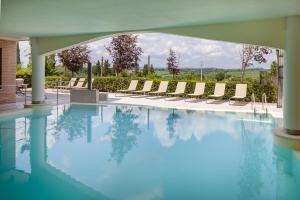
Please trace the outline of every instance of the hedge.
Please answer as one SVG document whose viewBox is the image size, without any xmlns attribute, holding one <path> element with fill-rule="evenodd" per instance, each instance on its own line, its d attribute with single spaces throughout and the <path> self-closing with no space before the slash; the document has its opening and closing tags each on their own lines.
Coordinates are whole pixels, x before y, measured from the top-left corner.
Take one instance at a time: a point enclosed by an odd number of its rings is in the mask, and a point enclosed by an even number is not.
<svg viewBox="0 0 300 200">
<path fill-rule="evenodd" d="M 93 85 L 93 88 L 97 89 L 104 92 L 115 92 L 121 89 L 127 89 L 129 84 L 132 79 L 139 80 L 137 88 L 138 90 L 142 89 L 146 78 L 139 78 L 117 77 L 95 77 Z M 248 80 L 247 84 L 248 84 L 246 101 L 251 101 L 251 96 L 253 92 L 255 94 L 256 102 L 260 102 L 262 98 L 262 93 L 266 93 L 268 103 L 269 102 L 276 102 L 277 98 L 277 88 L 273 85 L 262 85 L 258 82 L 249 82 Z M 226 89 L 225 93 L 224 100 L 228 100 L 232 96 L 234 96 L 235 89 L 235 85 L 240 82 L 236 81 L 225 81 L 226 85 Z M 211 94 L 213 94 L 216 81 L 211 80 L 206 82 L 204 98 Z M 187 84 L 186 89 L 186 94 L 181 96 L 185 96 L 189 93 L 193 93 L 196 81 L 186 80 Z M 167 92 L 174 92 L 176 88 L 177 81 L 172 79 L 169 83 Z M 152 89 L 153 91 L 158 89 L 161 79 L 153 79 L 153 85 Z M 179 81 L 184 81 L 183 79 Z"/>
<path fill-rule="evenodd" d="M 149 80 L 149 79 L 137 77 L 133 78 L 127 77 L 95 77 L 94 79 L 93 88 L 97 89 L 104 92 L 115 92 L 122 89 L 127 89 L 130 83 L 130 81 L 134 79 L 139 81 L 137 88 L 138 90 L 142 90 L 145 80 Z M 261 84 L 256 81 L 248 81 L 244 83 L 248 84 L 246 101 L 251 101 L 251 96 L 253 92 L 255 94 L 256 102 L 260 102 L 262 98 L 262 94 L 266 93 L 267 98 L 267 102 L 272 102 L 273 103 L 277 101 L 277 90 L 276 86 L 268 84 L 268 85 Z M 57 85 L 57 81 L 63 81 L 62 84 L 66 86 L 70 79 L 69 77 L 57 76 L 48 76 L 45 81 L 46 83 L 46 87 L 52 87 Z M 226 84 L 225 97 L 222 99 L 227 100 L 232 96 L 234 96 L 235 89 L 235 85 L 241 82 L 235 81 L 224 81 Z M 213 94 L 216 81 L 210 80 L 211 81 L 206 81 L 204 98 L 211 94 Z M 179 80 L 187 82 L 186 89 L 185 93 L 187 94 L 181 96 L 186 97 L 188 93 L 193 93 L 196 81 L 186 80 Z M 167 92 L 174 92 L 178 81 L 176 80 L 170 80 L 169 83 Z M 160 81 L 163 79 L 154 78 L 153 81 L 152 92 L 158 89 Z"/>
<path fill-rule="evenodd" d="M 71 79 L 70 77 L 60 76 L 46 76 L 45 81 L 45 86 L 48 87 L 52 88 L 57 85 L 58 82 L 61 85 L 67 85 L 69 80 Z"/>
</svg>

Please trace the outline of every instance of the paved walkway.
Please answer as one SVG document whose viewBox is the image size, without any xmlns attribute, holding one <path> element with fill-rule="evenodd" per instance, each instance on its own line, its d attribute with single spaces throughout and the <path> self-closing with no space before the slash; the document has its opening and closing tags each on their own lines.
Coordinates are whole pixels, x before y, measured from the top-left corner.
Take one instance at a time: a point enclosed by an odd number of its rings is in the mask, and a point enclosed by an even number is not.
<svg viewBox="0 0 300 200">
<path fill-rule="evenodd" d="M 250 112 L 254 112 L 254 108 L 257 113 L 264 113 L 268 112 L 277 118 L 283 118 L 282 109 L 276 108 L 276 104 L 267 104 L 263 106 L 260 102 L 253 105 L 250 103 L 234 103 L 233 105 L 229 105 L 228 101 L 215 101 L 211 100 L 207 102 L 205 100 L 193 99 L 171 97 L 153 96 L 134 95 L 109 93 L 109 97 L 108 101 L 100 101 L 99 104 L 122 104 L 133 105 L 152 106 L 168 108 L 201 110 L 216 111 Z M 22 109 L 24 106 L 25 100 L 24 96 L 17 96 L 17 103 L 11 104 L 0 105 L 0 112 L 4 110 L 18 109 Z M 57 97 L 56 90 L 48 89 L 47 88 L 46 93 L 47 98 L 46 101 L 47 104 L 56 105 L 57 103 Z M 60 91 L 58 97 L 58 104 L 64 104 L 69 103 L 70 100 L 68 91 Z M 26 101 L 31 101 L 30 96 Z"/>
</svg>

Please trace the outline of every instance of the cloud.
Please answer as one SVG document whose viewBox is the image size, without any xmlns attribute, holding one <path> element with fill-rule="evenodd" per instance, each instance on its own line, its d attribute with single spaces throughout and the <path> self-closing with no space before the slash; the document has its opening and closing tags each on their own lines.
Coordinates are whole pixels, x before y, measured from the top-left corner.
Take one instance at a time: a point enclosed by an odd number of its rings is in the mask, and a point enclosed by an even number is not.
<svg viewBox="0 0 300 200">
<path fill-rule="evenodd" d="M 166 64 L 166 58 L 168 57 L 169 49 L 173 48 L 178 55 L 180 68 L 199 68 L 202 62 L 204 67 L 231 68 L 240 69 L 240 64 L 239 51 L 242 45 L 233 43 L 194 38 L 174 35 L 157 33 L 142 33 L 138 35 L 138 45 L 143 49 L 143 53 L 141 56 L 140 67 L 147 63 L 147 58 L 150 54 L 152 64 L 156 67 L 163 68 Z M 108 53 L 104 47 L 109 45 L 111 38 L 106 38 L 101 40 L 95 41 L 88 44 L 90 51 L 90 56 L 93 63 L 102 58 L 111 60 Z M 26 67 L 28 62 L 29 46 L 29 42 L 20 42 L 21 60 Z M 256 65 L 255 67 L 269 68 L 270 64 L 275 58 L 275 50 L 268 58 L 268 62 L 260 65 Z"/>
</svg>

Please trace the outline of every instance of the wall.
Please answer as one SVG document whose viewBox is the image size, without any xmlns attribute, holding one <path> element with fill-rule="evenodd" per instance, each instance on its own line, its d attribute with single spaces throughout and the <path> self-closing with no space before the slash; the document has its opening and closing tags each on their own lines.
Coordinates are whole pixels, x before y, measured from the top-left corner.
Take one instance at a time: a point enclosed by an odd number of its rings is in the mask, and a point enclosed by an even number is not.
<svg viewBox="0 0 300 200">
<path fill-rule="evenodd" d="M 16 41 L 4 40 L 0 40 L 0 47 L 2 50 L 2 69 L 1 74 L 2 86 L 0 89 L 0 104 L 11 103 L 17 102 L 16 101 L 16 94 L 15 96 L 16 91 L 16 87 L 10 86 L 4 86 L 7 85 L 15 85 L 16 81 L 15 82 L 16 76 Z"/>
</svg>

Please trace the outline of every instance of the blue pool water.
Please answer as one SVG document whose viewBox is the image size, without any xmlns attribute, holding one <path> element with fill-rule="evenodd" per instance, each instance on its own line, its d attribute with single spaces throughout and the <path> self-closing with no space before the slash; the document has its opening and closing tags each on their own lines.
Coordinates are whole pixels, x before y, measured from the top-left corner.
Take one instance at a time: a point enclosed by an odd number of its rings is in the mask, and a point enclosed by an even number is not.
<svg viewBox="0 0 300 200">
<path fill-rule="evenodd" d="M 300 199 L 300 162 L 293 152 L 273 144 L 272 129 L 277 126 L 271 116 L 240 113 L 209 112 L 124 106 L 93 106 L 63 105 L 48 111 L 39 111 L 12 117 L 0 117 L 0 200 L 29 199 L 55 199 L 100 199 L 149 200 L 168 199 L 173 200 L 182 199 L 186 200 L 201 199 L 253 199 L 257 200 L 288 199 Z"/>
</svg>

